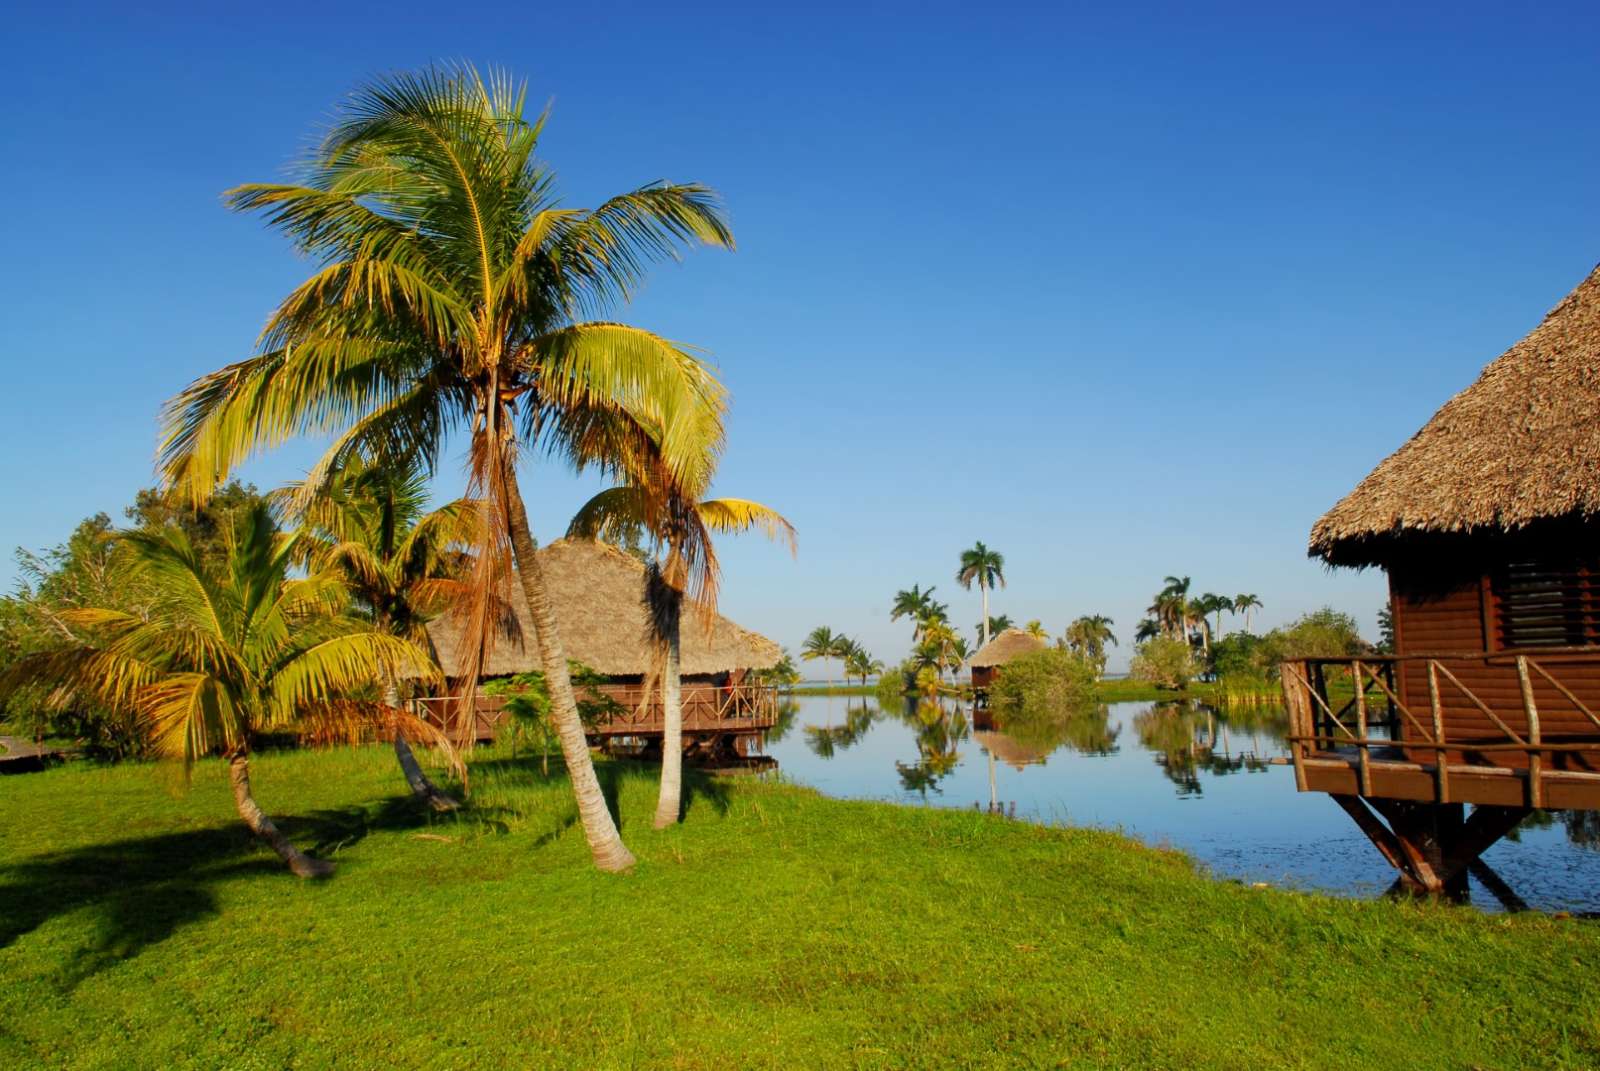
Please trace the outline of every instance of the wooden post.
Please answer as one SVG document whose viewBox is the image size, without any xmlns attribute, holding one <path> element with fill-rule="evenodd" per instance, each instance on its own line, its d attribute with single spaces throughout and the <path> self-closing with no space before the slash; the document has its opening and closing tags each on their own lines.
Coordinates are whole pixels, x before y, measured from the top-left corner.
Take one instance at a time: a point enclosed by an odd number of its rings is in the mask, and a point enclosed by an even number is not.
<svg viewBox="0 0 1600 1071">
<path fill-rule="evenodd" d="M 1308 687 L 1301 665 L 1287 661 L 1280 667 L 1280 682 L 1285 698 L 1289 719 L 1291 736 L 1301 737 L 1310 735 L 1313 730 L 1308 716 L 1309 702 L 1303 691 Z M 1304 792 L 1308 790 L 1307 778 L 1303 761 L 1308 754 L 1310 745 L 1302 738 L 1291 744 L 1297 791 Z"/>
<path fill-rule="evenodd" d="M 1536 703 L 1528 668 L 1527 656 L 1518 655 L 1516 660 L 1517 670 L 1527 721 L 1528 743 L 1534 748 L 1528 752 L 1528 803 L 1533 808 L 1542 808 L 1542 756 L 1537 749 L 1542 739 Z"/>
<path fill-rule="evenodd" d="M 1358 739 L 1357 741 L 1361 796 L 1372 796 L 1372 788 L 1368 740 L 1367 709 L 1365 698 L 1365 682 L 1362 677 L 1361 661 L 1355 659 L 1352 663 L 1352 674 L 1356 688 L 1355 699 Z"/>
<path fill-rule="evenodd" d="M 1444 746 L 1446 742 L 1443 714 L 1435 662 L 1430 659 L 1428 663 L 1428 683 L 1433 726 L 1434 743 L 1439 746 L 1435 753 L 1436 773 L 1436 794 L 1439 803 L 1449 802 L 1449 784 L 1448 755 Z"/>
</svg>

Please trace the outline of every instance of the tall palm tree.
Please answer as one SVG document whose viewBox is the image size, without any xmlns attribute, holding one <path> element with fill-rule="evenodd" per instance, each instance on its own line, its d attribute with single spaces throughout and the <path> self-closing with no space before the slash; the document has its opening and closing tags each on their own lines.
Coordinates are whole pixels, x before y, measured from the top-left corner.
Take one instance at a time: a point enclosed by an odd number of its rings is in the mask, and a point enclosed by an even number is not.
<svg viewBox="0 0 1600 1071">
<path fill-rule="evenodd" d="M 856 676 L 860 678 L 862 686 L 866 685 L 868 676 L 883 673 L 884 665 L 881 660 L 873 659 L 870 653 L 858 646 L 845 660 L 845 671 L 847 676 Z"/>
<path fill-rule="evenodd" d="M 1201 628 L 1202 639 L 1205 649 L 1209 654 L 1210 642 L 1214 635 L 1220 637 L 1221 623 L 1221 615 L 1224 610 L 1232 608 L 1232 599 L 1211 593 L 1204 593 L 1192 602 L 1192 610 Z M 1214 614 L 1216 618 L 1216 630 L 1214 633 L 1208 617 Z"/>
<path fill-rule="evenodd" d="M 835 633 L 828 626 L 817 626 L 807 636 L 801 645 L 801 658 L 806 661 L 827 660 L 836 657 L 841 645 L 841 641 L 847 641 L 847 637 Z M 832 682 L 830 677 L 828 684 L 831 689 Z"/>
<path fill-rule="evenodd" d="M 1261 608 L 1263 604 L 1255 594 L 1240 594 L 1233 597 L 1233 611 L 1244 614 L 1244 629 L 1246 633 L 1252 633 L 1252 611 Z"/>
<path fill-rule="evenodd" d="M 460 500 L 428 513 L 426 478 L 416 466 L 356 456 L 313 491 L 294 483 L 270 496 L 299 527 L 297 546 L 301 559 L 312 571 L 339 575 L 355 604 L 378 631 L 429 649 L 426 622 L 464 597 L 469 560 L 463 550 L 476 538 L 476 517 L 471 504 Z M 407 732 L 450 748 L 443 734 L 402 712 L 398 680 L 388 675 L 377 680 L 384 701 L 395 713 L 393 739 L 397 760 L 414 796 L 438 811 L 452 810 L 460 805 L 436 786 L 421 769 L 407 740 Z"/>
<path fill-rule="evenodd" d="M 598 493 L 582 506 L 569 525 L 568 534 L 603 538 L 622 529 L 643 528 L 653 536 L 660 557 L 647 568 L 645 594 L 652 634 L 660 655 L 663 719 L 662 772 L 654 825 L 657 830 L 680 821 L 682 792 L 681 617 L 686 596 L 706 626 L 713 625 L 719 573 L 711 533 L 734 533 L 758 529 L 796 550 L 795 530 L 779 513 L 757 502 L 733 498 L 659 503 L 659 498 L 671 496 L 671 490 L 622 485 Z"/>
<path fill-rule="evenodd" d="M 545 118 L 525 117 L 525 86 L 463 66 L 381 78 L 347 98 L 328 133 L 301 164 L 297 182 L 245 185 L 227 194 L 232 208 L 261 213 L 318 267 L 271 315 L 256 355 L 199 379 L 167 405 L 161 453 L 163 477 L 201 501 L 244 458 L 299 434 L 329 434 L 334 441 L 307 483 L 376 442 L 395 455 L 414 453 L 436 470 L 452 432 L 468 436 L 469 496 L 484 502 L 477 552 L 464 678 L 478 680 L 495 621 L 492 604 L 515 573 L 528 605 L 559 737 L 588 845 L 598 867 L 614 871 L 632 866 L 594 772 L 518 478 L 518 459 L 531 451 L 659 486 L 703 487 L 705 459 L 720 450 L 725 392 L 707 369 L 680 347 L 645 330 L 595 318 L 630 298 L 650 262 L 697 243 L 731 249 L 734 242 L 713 192 L 703 186 L 655 183 L 612 198 L 593 209 L 564 209 L 553 199 L 554 174 L 534 157 Z"/>
<path fill-rule="evenodd" d="M 956 580 L 969 591 L 974 582 L 979 586 L 982 602 L 982 631 L 981 642 L 986 645 L 990 638 L 988 624 L 990 616 L 988 598 L 990 589 L 996 585 L 1005 587 L 1004 560 L 1000 553 L 989 549 L 980 540 L 971 548 L 962 552 Z"/>
<path fill-rule="evenodd" d="M 121 533 L 156 596 L 147 614 L 97 608 L 75 609 L 61 616 L 81 634 L 73 644 L 14 664 L 0 690 L 23 684 L 49 685 L 53 702 L 66 706 L 82 698 L 137 712 L 156 753 L 183 760 L 186 768 L 205 755 L 220 753 L 227 761 L 237 811 L 242 819 L 301 878 L 331 874 L 332 864 L 307 856 L 294 846 L 255 802 L 250 783 L 249 759 L 254 738 L 263 730 L 310 724 L 332 732 L 391 719 L 388 706 L 361 697 L 377 671 L 391 677 L 408 671 L 430 678 L 438 674 L 429 655 L 414 644 L 340 612 L 346 596 L 340 577 L 325 571 L 294 579 L 295 540 L 280 537 L 265 504 L 257 503 L 240 516 L 227 537 L 224 567 L 208 567 L 186 533 L 177 527 Z"/>
</svg>

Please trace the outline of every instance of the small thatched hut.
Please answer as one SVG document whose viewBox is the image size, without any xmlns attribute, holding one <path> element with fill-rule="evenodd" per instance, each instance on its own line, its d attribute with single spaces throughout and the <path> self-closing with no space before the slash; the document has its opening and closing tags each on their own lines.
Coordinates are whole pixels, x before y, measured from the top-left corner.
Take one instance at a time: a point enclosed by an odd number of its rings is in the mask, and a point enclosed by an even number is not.
<svg viewBox="0 0 1600 1071">
<path fill-rule="evenodd" d="M 652 667 L 645 608 L 642 600 L 644 568 L 638 560 L 608 544 L 586 539 L 563 539 L 538 550 L 566 655 L 621 684 L 639 683 Z M 681 671 L 686 686 L 693 683 L 737 683 L 748 671 L 770 668 L 780 660 L 779 645 L 718 615 L 709 634 L 692 615 L 685 614 L 681 637 Z M 499 638 L 486 661 L 485 676 L 496 677 L 542 670 L 529 612 L 519 586 L 513 584 L 512 603 L 521 626 L 521 639 Z M 447 615 L 428 625 L 429 635 L 442 666 L 450 674 L 460 665 L 463 624 Z"/>
<path fill-rule="evenodd" d="M 986 691 L 991 685 L 999 668 L 1018 657 L 1047 649 L 1046 641 L 1021 629 L 1011 628 L 1003 631 L 978 650 L 969 663 L 974 691 Z"/>
<path fill-rule="evenodd" d="M 1529 334 L 1494 362 L 1313 526 L 1309 553 L 1334 565 L 1383 567 L 1388 573 L 1401 698 L 1420 717 L 1440 706 L 1449 740 L 1489 742 L 1529 734 L 1525 698 L 1534 706 L 1544 741 L 1594 737 L 1598 727 L 1575 703 L 1600 710 L 1600 640 L 1600 272 L 1598 267 Z M 1530 681 L 1520 678 L 1517 655 L 1539 656 Z M 1489 756 L 1501 765 L 1526 765 L 1526 756 L 1510 751 Z"/>
</svg>

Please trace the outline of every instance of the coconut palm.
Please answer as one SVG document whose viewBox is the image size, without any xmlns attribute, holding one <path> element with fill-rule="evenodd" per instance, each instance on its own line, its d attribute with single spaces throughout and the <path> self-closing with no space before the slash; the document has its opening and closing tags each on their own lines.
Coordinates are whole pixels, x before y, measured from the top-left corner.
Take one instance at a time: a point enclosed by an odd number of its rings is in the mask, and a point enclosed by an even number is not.
<svg viewBox="0 0 1600 1071">
<path fill-rule="evenodd" d="M 828 626 L 817 626 L 807 636 L 801 645 L 801 659 L 807 661 L 831 659 L 838 656 L 842 641 L 848 642 L 847 638 L 840 634 L 835 634 Z M 830 678 L 828 682 L 830 688 L 832 683 Z"/>
<path fill-rule="evenodd" d="M 1004 560 L 1000 553 L 989 549 L 980 540 L 970 549 L 962 552 L 956 580 L 968 591 L 975 582 L 979 587 L 982 601 L 982 630 L 981 643 L 986 645 L 990 638 L 988 623 L 990 617 L 988 599 L 989 592 L 996 584 L 1005 587 Z"/>
<path fill-rule="evenodd" d="M 246 457 L 299 434 L 330 434 L 334 441 L 307 481 L 314 485 L 358 451 L 379 443 L 393 455 L 413 453 L 436 470 L 452 433 L 466 433 L 470 496 L 483 502 L 466 651 L 471 663 L 454 669 L 475 682 L 496 623 L 492 604 L 514 573 L 526 600 L 583 829 L 597 866 L 615 871 L 632 865 L 595 776 L 518 477 L 518 459 L 530 452 L 683 491 L 704 486 L 704 461 L 721 447 L 724 391 L 707 369 L 679 346 L 642 329 L 594 318 L 626 300 L 642 282 L 648 264 L 696 243 L 731 248 L 733 242 L 713 192 L 699 185 L 651 184 L 587 209 L 562 208 L 553 198 L 555 175 L 534 156 L 544 121 L 524 116 L 525 88 L 500 75 L 486 81 L 469 66 L 389 76 L 360 89 L 343 104 L 328 133 L 300 165 L 297 183 L 245 185 L 228 192 L 231 207 L 260 213 L 318 267 L 270 316 L 257 354 L 194 382 L 166 407 L 161 454 L 163 477 L 200 500 Z"/>
<path fill-rule="evenodd" d="M 1263 604 L 1255 594 L 1239 594 L 1233 598 L 1233 611 L 1244 615 L 1244 630 L 1247 634 L 1252 632 L 1252 611 L 1261 608 Z"/>
<path fill-rule="evenodd" d="M 1014 622 L 1008 615 L 999 615 L 980 622 L 975 626 L 974 631 L 978 634 L 980 647 L 988 641 L 984 637 L 997 635 L 1016 626 Z"/>
<path fill-rule="evenodd" d="M 1095 665 L 1098 672 L 1103 672 L 1107 657 L 1106 644 L 1117 645 L 1118 641 L 1111 629 L 1112 619 L 1104 615 L 1097 614 L 1080 616 L 1069 625 L 1063 638 L 1068 649 L 1080 655 Z"/>
<path fill-rule="evenodd" d="M 686 595 L 705 625 L 713 624 L 719 572 L 711 533 L 734 533 L 758 529 L 796 549 L 793 526 L 779 513 L 755 501 L 728 498 L 697 501 L 659 501 L 671 498 L 672 490 L 620 485 L 598 493 L 582 506 L 569 525 L 568 534 L 603 538 L 626 529 L 646 529 L 655 541 L 658 558 L 647 567 L 644 595 L 653 639 L 658 649 L 663 713 L 663 763 L 654 827 L 660 829 L 677 822 L 681 813 L 682 785 L 681 620 Z"/>
<path fill-rule="evenodd" d="M 874 675 L 882 673 L 884 669 L 883 661 L 872 658 L 868 652 L 858 646 L 846 657 L 844 665 L 846 676 L 856 676 L 860 678 L 862 686 L 866 685 L 868 677 Z"/>
<path fill-rule="evenodd" d="M 947 616 L 947 608 L 931 597 L 937 586 L 931 586 L 925 590 L 914 584 L 911 589 L 897 592 L 890 616 L 891 621 L 898 620 L 902 617 L 909 617 L 914 621 L 913 644 L 919 642 L 924 621 L 930 618 L 943 619 Z"/>
<path fill-rule="evenodd" d="M 429 649 L 425 622 L 464 598 L 469 563 L 464 550 L 476 536 L 476 516 L 470 504 L 459 501 L 427 513 L 428 491 L 423 473 L 414 465 L 383 463 L 358 455 L 314 490 L 293 484 L 270 496 L 299 527 L 297 551 L 311 570 L 339 575 L 356 606 L 377 630 Z M 419 766 L 406 737 L 407 731 L 449 748 L 443 735 L 412 718 L 396 717 L 392 742 L 400 767 L 414 796 L 438 811 L 454 810 L 459 804 L 435 786 Z M 385 676 L 376 681 L 385 703 L 397 711 L 401 708 L 398 680 Z"/>
<path fill-rule="evenodd" d="M 1039 619 L 1030 619 L 1024 627 L 1024 631 L 1032 637 L 1039 639 L 1048 639 L 1049 634 Z"/>
<path fill-rule="evenodd" d="M 143 614 L 84 607 L 61 614 L 76 633 L 73 644 L 20 661 L 0 683 L 0 691 L 28 684 L 49 686 L 49 702 L 65 707 L 83 698 L 136 712 L 156 754 L 181 759 L 186 769 L 203 756 L 220 753 L 227 761 L 236 808 L 243 821 L 300 877 L 325 877 L 333 867 L 296 849 L 257 804 L 250 785 L 249 759 L 254 738 L 264 730 L 295 727 L 342 735 L 363 724 L 393 723 L 394 708 L 364 697 L 376 673 L 391 678 L 409 672 L 428 678 L 438 675 L 430 657 L 414 644 L 340 611 L 347 597 L 340 576 L 325 571 L 294 579 L 295 541 L 279 536 L 265 503 L 257 503 L 235 520 L 222 568 L 208 567 L 187 534 L 177 527 L 121 533 L 155 598 Z"/>
</svg>

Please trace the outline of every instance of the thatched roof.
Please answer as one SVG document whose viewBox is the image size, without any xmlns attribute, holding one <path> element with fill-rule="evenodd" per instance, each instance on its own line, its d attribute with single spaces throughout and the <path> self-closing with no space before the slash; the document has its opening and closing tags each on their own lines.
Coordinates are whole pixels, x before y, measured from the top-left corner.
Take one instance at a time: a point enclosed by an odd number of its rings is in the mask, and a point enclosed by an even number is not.
<svg viewBox="0 0 1600 1071">
<path fill-rule="evenodd" d="M 972 668 L 982 668 L 1002 665 L 1018 657 L 1047 649 L 1047 642 L 1020 629 L 1012 628 L 1003 631 L 978 650 L 969 663 Z"/>
<path fill-rule="evenodd" d="M 566 538 L 538 550 L 566 655 L 607 676 L 645 675 L 652 660 L 646 644 L 646 614 L 642 599 L 644 568 L 636 559 L 605 543 Z M 779 662 L 779 645 L 718 615 L 710 636 L 693 614 L 685 612 L 681 630 L 681 671 L 686 675 L 719 673 L 734 669 L 765 669 Z M 512 602 L 521 626 L 521 641 L 499 638 L 486 662 L 485 675 L 496 676 L 536 671 L 542 669 L 530 615 L 519 585 L 513 583 Z M 447 614 L 428 625 L 430 639 L 447 674 L 455 674 L 465 630 L 460 621 Z"/>
<path fill-rule="evenodd" d="M 1410 439 L 1313 526 L 1309 552 L 1337 565 L 1378 565 L 1397 540 L 1417 534 L 1505 532 L 1548 518 L 1592 517 L 1600 511 L 1600 287 L 1599 266 L 1534 330 L 1486 368 L 1476 382 L 1449 401 Z"/>
</svg>

